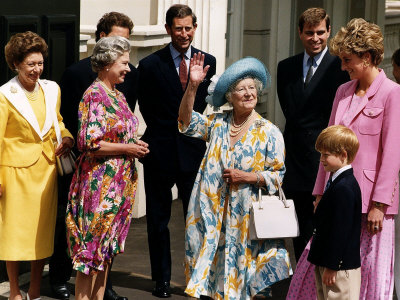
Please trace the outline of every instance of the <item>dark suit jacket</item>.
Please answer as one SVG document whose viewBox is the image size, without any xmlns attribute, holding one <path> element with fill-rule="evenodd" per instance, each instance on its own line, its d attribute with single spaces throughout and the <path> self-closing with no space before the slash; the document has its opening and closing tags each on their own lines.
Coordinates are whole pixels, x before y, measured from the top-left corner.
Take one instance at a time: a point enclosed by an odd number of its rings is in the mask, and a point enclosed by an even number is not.
<svg viewBox="0 0 400 300">
<path fill-rule="evenodd" d="M 353 169 L 349 169 L 340 174 L 332 183 L 324 193 L 317 207 L 314 217 L 314 232 L 308 259 L 312 264 L 328 268 L 334 270 L 346 270 L 360 268 L 360 246 L 361 224 L 361 192 L 358 183 L 353 174 Z"/>
<path fill-rule="evenodd" d="M 179 108 L 184 92 L 170 52 L 169 45 L 141 60 L 138 67 L 139 73 L 138 98 L 138 102 L 141 113 L 146 123 L 147 127 L 142 139 L 149 144 L 150 153 L 145 158 L 141 160 L 143 164 L 168 171 L 172 171 L 179 167 L 183 171 L 197 171 L 206 148 L 205 142 L 195 138 L 185 136 L 178 131 L 177 121 Z M 216 60 L 212 55 L 205 53 L 205 65 L 210 65 L 206 78 L 200 85 L 197 92 L 194 104 L 194 110 L 201 113 L 203 112 L 206 106 L 205 98 L 207 95 L 207 88 L 210 82 L 210 78 L 216 73 Z M 192 46 L 191 51 L 192 55 L 200 51 Z"/>
<path fill-rule="evenodd" d="M 321 62 L 306 89 L 304 88 L 303 77 L 303 61 L 304 53 L 302 53 L 279 62 L 277 74 L 277 90 L 280 104 L 286 119 L 286 123 L 284 132 L 284 136 L 286 151 L 286 171 L 283 183 L 285 190 L 298 191 L 312 191 L 314 185 L 319 163 L 319 153 L 314 149 L 316 140 L 320 132 L 326 127 L 328 123 L 335 94 L 338 87 L 343 83 L 349 80 L 348 72 L 341 71 L 341 66 L 340 59 L 330 55 L 328 50 L 324 56 Z"/>
<path fill-rule="evenodd" d="M 76 139 L 78 127 L 78 111 L 79 103 L 84 93 L 97 77 L 97 73 L 93 72 L 91 67 L 90 56 L 68 67 L 63 74 L 60 83 L 62 104 L 61 105 L 61 114 L 64 119 L 64 122 L 66 126 Z M 131 71 L 125 75 L 125 81 L 122 83 L 117 85 L 116 88 L 124 94 L 129 105 L 132 111 L 134 111 L 137 97 L 137 93 L 138 71 L 133 65 L 129 64 Z"/>
</svg>

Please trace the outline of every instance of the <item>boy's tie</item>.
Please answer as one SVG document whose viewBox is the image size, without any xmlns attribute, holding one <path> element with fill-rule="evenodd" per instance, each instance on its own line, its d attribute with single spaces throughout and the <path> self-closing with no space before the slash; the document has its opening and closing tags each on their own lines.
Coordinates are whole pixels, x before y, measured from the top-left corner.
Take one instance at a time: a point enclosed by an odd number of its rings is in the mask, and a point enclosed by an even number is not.
<svg viewBox="0 0 400 300">
<path fill-rule="evenodd" d="M 324 192 L 328 189 L 332 182 L 332 176 L 330 176 L 327 182 L 325 187 Z"/>
</svg>

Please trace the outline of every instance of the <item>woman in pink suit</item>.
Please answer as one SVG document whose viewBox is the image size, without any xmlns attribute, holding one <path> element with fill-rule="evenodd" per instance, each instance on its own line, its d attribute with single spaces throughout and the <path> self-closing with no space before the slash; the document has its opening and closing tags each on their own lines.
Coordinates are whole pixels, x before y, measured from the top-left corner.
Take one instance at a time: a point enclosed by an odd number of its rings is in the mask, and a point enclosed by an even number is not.
<svg viewBox="0 0 400 300">
<path fill-rule="evenodd" d="M 342 69 L 349 73 L 351 81 L 342 85 L 338 88 L 332 109 L 329 125 L 338 124 L 344 125 L 355 131 L 360 143 L 360 148 L 355 160 L 352 164 L 355 176 L 360 186 L 362 194 L 361 271 L 362 280 L 361 285 L 360 299 L 380 300 L 391 299 L 393 294 L 394 236 L 394 217 L 398 211 L 398 175 L 400 167 L 400 86 L 387 78 L 383 70 L 378 68 L 379 63 L 383 60 L 383 37 L 379 27 L 362 19 L 354 19 L 341 29 L 331 41 L 330 48 L 331 53 L 340 57 L 342 61 Z M 310 281 L 311 267 L 307 261 L 307 247 L 300 260 L 288 294 L 288 299 L 302 299 L 302 290 Z M 330 174 L 325 172 L 321 164 L 313 192 L 316 197 L 316 206 L 321 197 Z M 305 299 L 315 299 L 308 291 Z"/>
</svg>

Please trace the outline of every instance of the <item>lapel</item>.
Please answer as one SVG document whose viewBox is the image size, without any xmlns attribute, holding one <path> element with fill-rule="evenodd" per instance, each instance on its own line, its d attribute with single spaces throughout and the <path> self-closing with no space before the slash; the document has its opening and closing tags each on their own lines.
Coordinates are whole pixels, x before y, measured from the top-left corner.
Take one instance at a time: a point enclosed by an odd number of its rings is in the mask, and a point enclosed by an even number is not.
<svg viewBox="0 0 400 300">
<path fill-rule="evenodd" d="M 363 97 L 360 104 L 354 112 L 352 116 L 351 115 L 351 120 L 350 125 L 361 111 L 365 108 L 369 101 L 376 93 L 386 78 L 385 72 L 380 71 L 378 75 L 374 80 Z M 337 112 L 335 118 L 335 124 L 339 124 L 342 119 L 345 112 L 349 106 L 351 100 L 358 84 L 358 80 L 353 80 L 348 88 L 345 93 L 343 100 L 340 101 L 338 105 Z"/>
<path fill-rule="evenodd" d="M 35 115 L 33 110 L 27 98 L 18 81 L 17 82 L 17 76 L 13 78 L 8 82 L 0 87 L 0 90 L 8 100 L 14 107 L 23 117 L 31 126 L 40 138 L 42 139 L 42 137 L 38 122 Z"/>
<path fill-rule="evenodd" d="M 42 130 L 41 131 L 35 114 L 25 94 L 16 77 L 14 77 L 7 83 L 0 87 L 0 91 L 8 100 L 14 107 L 31 126 L 40 138 L 43 140 L 44 135 L 48 132 L 52 125 L 53 124 L 51 112 L 55 107 L 53 99 L 57 99 L 57 95 L 52 95 L 54 92 L 54 88 L 48 86 L 49 81 L 43 80 L 39 80 L 39 83 L 42 88 L 44 92 L 45 97 L 46 113 L 46 119 Z M 56 92 L 58 93 L 58 88 Z"/>
<path fill-rule="evenodd" d="M 353 168 L 349 168 L 351 169 L 348 169 L 344 171 L 338 176 L 337 176 L 335 180 L 333 181 L 332 182 L 326 191 L 327 192 L 331 190 L 335 187 L 335 185 L 339 183 L 339 182 L 342 178 L 347 176 L 353 174 Z"/>
<path fill-rule="evenodd" d="M 309 96 L 319 84 L 324 75 L 328 70 L 330 66 L 330 65 L 334 59 L 334 57 L 330 55 L 329 50 L 325 53 L 325 54 L 321 61 L 321 62 L 317 69 L 315 73 L 312 77 L 306 89 L 305 90 L 303 87 L 306 100 Z"/>
<path fill-rule="evenodd" d="M 48 131 L 49 131 L 52 126 L 55 119 L 56 117 L 57 119 L 57 114 L 55 114 L 56 110 L 56 106 L 58 97 L 58 86 L 52 82 L 50 82 L 46 80 L 40 80 L 39 78 L 39 83 L 44 92 L 45 97 L 46 113 L 46 117 L 44 125 L 41 132 L 43 138 Z"/>
<path fill-rule="evenodd" d="M 164 77 L 166 81 L 167 81 L 171 84 L 168 84 L 173 88 L 178 96 L 182 97 L 183 95 L 182 85 L 181 84 L 178 73 L 176 71 L 173 59 L 172 58 L 169 47 L 169 43 L 167 46 L 163 48 L 160 52 L 160 57 L 159 66 L 161 73 Z"/>
</svg>

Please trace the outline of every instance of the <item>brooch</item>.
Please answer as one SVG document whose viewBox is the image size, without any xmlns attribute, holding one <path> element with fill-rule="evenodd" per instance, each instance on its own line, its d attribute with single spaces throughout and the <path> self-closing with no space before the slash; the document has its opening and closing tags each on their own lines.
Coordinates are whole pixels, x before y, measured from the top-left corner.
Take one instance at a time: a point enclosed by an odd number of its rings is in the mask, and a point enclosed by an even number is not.
<svg viewBox="0 0 400 300">
<path fill-rule="evenodd" d="M 255 120 L 255 127 L 258 128 L 259 128 L 264 125 L 264 122 L 261 120 Z"/>
<path fill-rule="evenodd" d="M 17 93 L 18 91 L 16 87 L 15 86 L 11 86 L 10 89 L 11 93 Z"/>
</svg>

